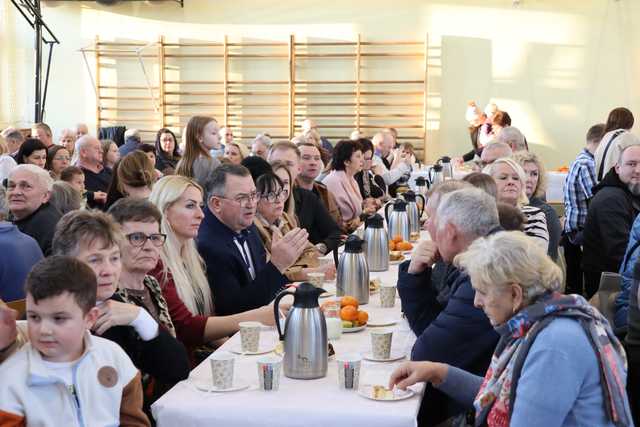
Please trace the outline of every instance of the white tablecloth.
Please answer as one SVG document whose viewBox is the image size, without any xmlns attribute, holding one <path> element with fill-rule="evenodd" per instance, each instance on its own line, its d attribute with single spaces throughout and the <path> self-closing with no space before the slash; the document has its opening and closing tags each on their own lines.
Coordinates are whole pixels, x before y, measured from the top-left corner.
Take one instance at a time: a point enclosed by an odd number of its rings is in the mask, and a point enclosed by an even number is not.
<svg viewBox="0 0 640 427">
<path fill-rule="evenodd" d="M 249 383 L 249 389 L 230 393 L 207 393 L 199 391 L 187 380 L 179 383 L 153 405 L 152 412 L 159 426 L 167 426 L 274 427 L 292 426 L 319 427 L 359 426 L 374 427 L 406 427 L 415 426 L 421 398 L 422 386 L 416 386 L 416 395 L 406 400 L 391 402 L 381 402 L 369 400 L 352 391 L 343 391 L 338 388 L 337 367 L 334 358 L 330 359 L 327 377 L 314 380 L 295 380 L 282 376 L 279 392 L 263 392 L 258 389 L 258 382 L 256 361 L 260 356 L 238 356 L 235 367 L 236 377 Z M 380 308 L 378 292 L 370 297 L 370 303 L 361 307 L 369 313 L 370 320 L 388 318 L 398 320 L 397 324 L 391 327 L 394 331 L 392 348 L 403 351 L 408 355 L 416 338 L 401 315 L 399 298 L 394 308 Z M 331 341 L 337 354 L 357 352 L 362 353 L 370 350 L 370 327 L 360 332 L 343 334 L 339 340 Z M 379 363 L 363 360 L 360 384 L 387 384 L 390 373 L 402 361 L 390 363 Z M 380 278 L 383 283 L 396 283 L 398 266 L 393 264 L 387 272 L 372 272 L 369 276 Z M 191 372 L 191 377 L 211 379 L 209 360 L 207 360 Z M 275 343 L 278 335 L 273 328 L 262 332 L 261 339 Z M 217 351 L 228 350 L 241 342 L 237 333 Z M 329 283 L 324 287 L 330 291 L 335 291 L 335 285 Z"/>
</svg>

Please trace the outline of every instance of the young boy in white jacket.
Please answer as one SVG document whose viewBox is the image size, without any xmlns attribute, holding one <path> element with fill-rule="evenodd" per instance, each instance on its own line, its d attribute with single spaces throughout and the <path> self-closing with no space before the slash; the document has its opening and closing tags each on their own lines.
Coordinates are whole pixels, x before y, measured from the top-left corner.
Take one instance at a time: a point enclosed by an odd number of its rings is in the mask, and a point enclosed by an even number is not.
<svg viewBox="0 0 640 427">
<path fill-rule="evenodd" d="M 91 335 L 88 331 L 97 318 L 96 298 L 97 284 L 96 276 L 88 265 L 71 257 L 55 256 L 44 259 L 36 264 L 26 280 L 26 302 L 29 342 L 0 365 L 0 426 L 38 425 L 43 426 L 149 426 L 149 421 L 142 409 L 142 392 L 140 375 L 125 352 L 116 343 Z"/>
</svg>

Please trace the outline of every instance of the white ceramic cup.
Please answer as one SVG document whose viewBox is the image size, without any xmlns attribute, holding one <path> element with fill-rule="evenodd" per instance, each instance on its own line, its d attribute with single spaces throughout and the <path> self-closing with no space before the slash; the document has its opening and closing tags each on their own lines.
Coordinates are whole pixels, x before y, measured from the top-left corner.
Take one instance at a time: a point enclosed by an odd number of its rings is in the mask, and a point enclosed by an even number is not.
<svg viewBox="0 0 640 427">
<path fill-rule="evenodd" d="M 389 359 L 391 354 L 391 347 L 393 332 L 392 330 L 384 329 L 380 330 L 373 330 L 370 334 L 371 338 L 372 354 L 373 358 L 378 359 Z"/>
<path fill-rule="evenodd" d="M 260 322 L 252 321 L 248 321 L 239 323 L 241 343 L 241 348 L 242 352 L 251 352 L 253 353 L 258 352 L 259 347 L 260 335 L 262 325 Z"/>
<path fill-rule="evenodd" d="M 394 285 L 382 284 L 379 289 L 379 292 L 381 307 L 385 308 L 389 308 L 394 307 L 396 298 L 396 286 Z"/>
<path fill-rule="evenodd" d="M 210 359 L 212 374 L 213 387 L 216 389 L 230 389 L 233 385 L 234 369 L 235 357 L 231 354 L 227 352 L 217 352 L 211 355 Z"/>
</svg>

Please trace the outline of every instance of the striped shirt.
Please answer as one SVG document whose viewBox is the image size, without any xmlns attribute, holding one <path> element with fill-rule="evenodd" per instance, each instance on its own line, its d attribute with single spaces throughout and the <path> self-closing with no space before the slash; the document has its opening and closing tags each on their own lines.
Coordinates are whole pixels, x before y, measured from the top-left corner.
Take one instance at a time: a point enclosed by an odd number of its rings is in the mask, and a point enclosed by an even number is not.
<svg viewBox="0 0 640 427">
<path fill-rule="evenodd" d="M 524 231 L 526 235 L 535 238 L 536 243 L 547 252 L 548 251 L 549 237 L 545 213 L 540 209 L 529 205 L 525 205 L 520 208 L 526 218 L 526 222 L 524 225 Z"/>
<path fill-rule="evenodd" d="M 564 201 L 565 213 L 564 232 L 568 234 L 582 230 L 586 220 L 588 208 L 587 202 L 593 195 L 592 190 L 596 183 L 595 164 L 595 158 L 587 149 L 583 149 L 579 154 L 571 165 L 565 181 L 564 190 Z"/>
</svg>

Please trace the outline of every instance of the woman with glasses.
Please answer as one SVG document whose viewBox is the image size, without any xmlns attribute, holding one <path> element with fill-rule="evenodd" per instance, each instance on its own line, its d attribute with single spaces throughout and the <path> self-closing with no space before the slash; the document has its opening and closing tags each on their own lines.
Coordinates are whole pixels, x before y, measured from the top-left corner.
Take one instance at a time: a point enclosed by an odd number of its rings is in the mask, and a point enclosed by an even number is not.
<svg viewBox="0 0 640 427">
<path fill-rule="evenodd" d="M 161 233 L 160 226 L 162 215 L 153 203 L 145 199 L 127 197 L 119 200 L 107 211 L 120 226 L 124 238 L 120 244 L 121 272 L 117 283 L 118 288 L 114 296 L 119 301 L 139 306 L 153 318 L 159 327 L 175 338 L 176 334 L 166 301 L 162 294 L 161 288 L 157 280 L 149 274 L 158 262 L 162 248 L 167 238 L 166 234 Z M 174 353 L 177 360 L 188 359 L 183 345 L 175 340 L 168 340 L 165 349 Z M 155 382 L 151 396 L 145 401 L 152 402 L 175 384 Z M 151 374 L 156 378 L 165 377 L 174 367 L 151 362 L 153 366 Z M 142 337 L 155 334 L 160 338 L 157 326 L 155 330 L 138 334 Z M 141 357 L 158 361 L 156 354 L 145 354 Z M 134 319 L 131 326 L 135 326 L 138 319 Z"/>
<path fill-rule="evenodd" d="M 69 151 L 63 146 L 57 145 L 53 145 L 48 149 L 47 156 L 47 160 L 45 165 L 45 169 L 47 169 L 54 180 L 60 180 L 60 174 L 65 168 L 69 166 L 71 158 Z"/>
<path fill-rule="evenodd" d="M 295 228 L 296 220 L 289 213 L 285 212 L 285 203 L 290 197 L 290 176 L 286 167 L 279 167 L 273 172 L 267 172 L 256 178 L 256 190 L 259 198 L 256 216 L 254 223 L 258 230 L 268 256 L 272 243 L 276 239 L 280 239 L 288 232 Z M 284 273 L 287 278 L 293 281 L 307 280 L 307 273 L 318 272 L 324 273 L 327 278 L 333 278 L 335 274 L 335 267 L 331 264 L 320 265 L 318 258 L 322 254 L 308 241 L 305 248 L 293 265 L 288 268 Z"/>
<path fill-rule="evenodd" d="M 142 307 L 164 328 L 173 336 L 176 336 L 167 303 L 163 296 L 159 283 L 154 277 L 148 274 L 157 265 L 162 247 L 166 241 L 167 235 L 160 232 L 160 226 L 162 215 L 156 206 L 148 200 L 132 198 L 124 198 L 119 200 L 110 208 L 108 212 L 120 226 L 124 237 L 121 247 L 121 253 L 122 269 L 116 293 L 124 302 L 131 303 Z"/>
<path fill-rule="evenodd" d="M 181 157 L 179 151 L 177 140 L 174 133 L 169 128 L 162 128 L 157 132 L 155 146 L 156 159 L 155 162 L 155 168 L 163 173 L 163 175 L 170 175 L 174 174 L 178 163 Z"/>
<path fill-rule="evenodd" d="M 171 317 L 176 329 L 177 338 L 188 348 L 192 361 L 198 361 L 209 354 L 213 349 L 208 344 L 218 339 L 231 335 L 239 330 L 239 323 L 243 321 L 259 321 L 270 326 L 274 322 L 273 307 L 267 306 L 227 316 L 215 316 L 215 309 L 210 287 L 206 276 L 202 259 L 197 251 L 195 240 L 201 223 L 204 218 L 202 188 L 194 181 L 185 177 L 175 175 L 164 177 L 157 182 L 149 199 L 162 211 L 161 231 L 167 235 L 167 240 L 160 253 L 160 261 L 151 273 L 160 283 L 163 295 L 166 299 Z"/>
</svg>

